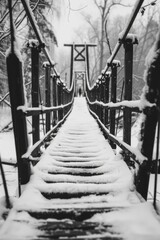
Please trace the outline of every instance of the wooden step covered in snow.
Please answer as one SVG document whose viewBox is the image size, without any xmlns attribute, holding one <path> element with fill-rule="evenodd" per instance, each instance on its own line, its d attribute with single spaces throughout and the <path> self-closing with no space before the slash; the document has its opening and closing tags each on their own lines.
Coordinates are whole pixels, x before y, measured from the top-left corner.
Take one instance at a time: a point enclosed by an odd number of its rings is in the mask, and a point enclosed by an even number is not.
<svg viewBox="0 0 160 240">
<path fill-rule="evenodd" d="M 132 174 L 123 160 L 113 152 L 108 142 L 104 137 L 95 120 L 90 114 L 87 108 L 86 101 L 82 98 L 77 98 L 72 112 L 64 124 L 59 131 L 57 135 L 43 154 L 38 164 L 34 166 L 30 181 L 25 187 L 23 193 L 14 206 L 0 233 L 3 239 L 104 239 L 159 239 L 154 237 L 160 236 L 160 224 L 151 204 L 143 201 L 136 192 L 134 187 Z M 150 221 L 146 220 L 149 215 Z"/>
</svg>

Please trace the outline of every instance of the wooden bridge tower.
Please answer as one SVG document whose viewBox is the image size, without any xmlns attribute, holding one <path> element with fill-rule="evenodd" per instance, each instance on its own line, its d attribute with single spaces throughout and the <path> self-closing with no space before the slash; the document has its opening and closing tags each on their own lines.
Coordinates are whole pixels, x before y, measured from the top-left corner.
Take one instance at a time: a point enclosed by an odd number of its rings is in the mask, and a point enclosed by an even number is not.
<svg viewBox="0 0 160 240">
<path fill-rule="evenodd" d="M 82 94 L 83 95 L 85 91 L 85 86 L 84 82 L 86 77 L 88 77 L 89 80 L 89 47 L 95 47 L 98 45 L 94 44 L 76 44 L 72 43 L 74 44 L 64 44 L 64 46 L 72 48 L 71 49 L 71 59 L 70 76 L 70 85 L 72 81 L 72 77 L 76 78 L 75 79 L 75 95 L 78 96 L 78 94 Z M 84 69 L 78 70 L 80 69 L 76 70 L 74 68 L 74 62 L 85 62 L 85 65 Z M 86 73 L 85 69 L 86 67 L 87 71 Z"/>
</svg>

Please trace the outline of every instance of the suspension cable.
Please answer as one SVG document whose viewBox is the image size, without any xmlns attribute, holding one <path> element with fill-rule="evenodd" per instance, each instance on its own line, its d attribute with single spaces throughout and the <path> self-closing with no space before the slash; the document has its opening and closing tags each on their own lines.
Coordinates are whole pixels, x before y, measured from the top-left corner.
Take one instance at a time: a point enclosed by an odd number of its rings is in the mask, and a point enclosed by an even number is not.
<svg viewBox="0 0 160 240">
<path fill-rule="evenodd" d="M 12 6 L 12 0 L 8 0 L 9 13 L 10 17 L 10 25 L 11 39 L 11 53 L 15 52 L 14 51 L 14 44 L 15 38 L 14 25 L 13 21 Z"/>
<path fill-rule="evenodd" d="M 103 72 L 104 74 L 108 71 L 109 67 L 113 61 L 118 52 L 121 47 L 123 43 L 123 41 L 126 37 L 138 13 L 140 8 L 141 8 L 142 3 L 143 5 L 144 0 L 137 0 L 137 1 L 130 17 L 129 22 L 125 29 L 124 30 L 120 39 L 120 41 L 118 41 L 113 51 L 111 56 L 110 57 L 107 62 L 107 64 L 104 69 Z"/>
<path fill-rule="evenodd" d="M 8 10 L 2 17 L 0 20 L 0 25 L 3 21 L 7 16 L 9 12 Z M 16 0 L 13 5 L 12 8 L 13 9 L 16 4 L 17 4 L 18 0 Z"/>
<path fill-rule="evenodd" d="M 156 205 L 157 189 L 158 176 L 159 162 L 158 160 L 159 156 L 159 144 L 160 138 L 159 140 L 160 136 L 160 114 L 158 110 L 158 117 L 157 132 L 157 138 L 156 151 L 156 155 L 155 168 L 155 172 L 154 187 L 154 199 L 153 204 L 155 209 L 156 209 Z"/>
</svg>

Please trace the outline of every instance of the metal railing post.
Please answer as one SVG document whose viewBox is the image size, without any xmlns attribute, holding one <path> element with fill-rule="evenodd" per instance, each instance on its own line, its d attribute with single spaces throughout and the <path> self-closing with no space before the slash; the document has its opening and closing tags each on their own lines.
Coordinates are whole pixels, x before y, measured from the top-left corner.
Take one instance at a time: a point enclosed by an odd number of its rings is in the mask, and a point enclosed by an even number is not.
<svg viewBox="0 0 160 240">
<path fill-rule="evenodd" d="M 104 102 L 104 93 L 103 88 L 104 90 L 104 84 L 101 78 L 100 81 L 100 101 Z M 100 108 L 100 119 L 102 123 L 104 120 L 104 116 L 103 118 L 104 114 L 104 110 L 103 112 L 104 109 L 102 105 Z"/>
<path fill-rule="evenodd" d="M 102 80 L 102 101 L 104 104 L 105 100 L 105 78 L 103 75 Z M 102 111 L 102 121 L 104 125 L 105 123 L 105 114 L 106 110 L 103 106 Z"/>
<path fill-rule="evenodd" d="M 100 84 L 98 80 L 97 81 L 97 101 L 100 101 Z M 97 114 L 100 118 L 100 107 L 101 106 L 97 105 Z"/>
<path fill-rule="evenodd" d="M 95 100 L 99 101 L 98 100 L 98 82 L 96 80 L 95 91 Z M 95 112 L 98 116 L 98 105 L 95 105 Z"/>
<path fill-rule="evenodd" d="M 57 97 L 58 93 L 57 86 L 57 77 L 58 76 L 54 75 L 52 77 L 52 85 L 53 91 L 52 89 L 53 93 L 53 106 L 57 106 Z M 57 124 L 58 120 L 58 116 L 57 111 L 53 111 L 53 120 L 52 125 L 55 126 Z"/>
<path fill-rule="evenodd" d="M 93 92 L 92 97 L 92 101 L 96 100 L 96 84 L 94 84 Z M 92 109 L 96 114 L 96 107 L 97 109 L 96 105 L 93 105 Z"/>
<path fill-rule="evenodd" d="M 119 61 L 114 60 L 111 64 L 111 92 L 110 101 L 114 103 L 116 103 L 117 99 L 116 101 L 117 95 L 117 69 L 119 65 L 120 67 Z M 110 133 L 114 135 L 115 135 L 115 129 L 116 123 L 115 125 L 116 117 L 116 110 L 114 109 L 110 109 Z M 116 144 L 111 141 L 110 143 L 112 148 L 114 149 L 116 148 Z"/>
<path fill-rule="evenodd" d="M 36 43 L 33 42 L 29 44 L 29 46 L 31 49 L 31 67 L 32 85 L 32 89 L 31 93 L 32 97 L 32 107 L 39 107 L 39 71 L 39 57 L 40 49 L 38 45 L 38 42 Z M 34 116 L 32 116 L 32 120 L 33 138 L 33 144 L 37 142 L 40 138 L 40 116 L 38 115 Z"/>
<path fill-rule="evenodd" d="M 30 163 L 27 161 L 23 161 L 22 159 L 22 155 L 25 154 L 28 148 L 28 144 L 27 127 L 26 118 L 23 112 L 22 111 L 17 109 L 20 106 L 26 106 L 26 101 L 24 91 L 25 93 L 23 81 L 22 67 L 22 63 L 18 57 L 14 53 L 10 53 L 7 57 L 6 59 L 7 65 L 7 70 L 9 87 L 10 95 L 11 107 L 13 123 L 14 134 L 17 159 L 18 167 L 19 189 L 19 194 L 21 194 L 20 184 L 25 184 L 29 181 L 30 175 Z"/>
<path fill-rule="evenodd" d="M 138 44 L 138 41 L 135 35 L 131 34 L 129 34 L 124 41 L 125 56 L 124 63 L 124 72 L 125 70 L 124 77 L 124 82 L 125 80 L 124 87 L 124 100 L 132 100 L 132 82 L 133 64 L 133 44 Z M 123 141 L 130 145 L 131 143 L 131 109 L 127 107 L 124 108 L 123 127 Z"/>
<path fill-rule="evenodd" d="M 58 105 L 59 107 L 62 103 L 62 89 L 61 82 L 58 82 L 57 88 L 58 90 Z M 60 121 L 63 117 L 62 110 L 59 110 L 58 113 L 58 121 Z"/>
<path fill-rule="evenodd" d="M 108 72 L 104 75 L 105 80 L 104 93 L 105 91 L 104 96 L 104 103 L 108 103 L 109 101 L 109 92 L 110 78 L 111 74 L 112 73 Z M 105 109 L 105 114 L 104 125 L 107 126 L 108 124 L 108 117 L 109 113 L 108 109 Z"/>
<path fill-rule="evenodd" d="M 61 104 L 64 105 L 65 101 L 65 94 L 64 85 L 62 82 L 61 87 Z M 64 109 L 62 109 L 62 119 L 64 116 Z"/>
<path fill-rule="evenodd" d="M 45 68 L 45 105 L 46 107 L 50 107 L 51 105 L 51 68 L 49 63 L 44 66 Z M 50 130 L 51 126 L 51 113 L 46 113 L 46 133 Z"/>
</svg>

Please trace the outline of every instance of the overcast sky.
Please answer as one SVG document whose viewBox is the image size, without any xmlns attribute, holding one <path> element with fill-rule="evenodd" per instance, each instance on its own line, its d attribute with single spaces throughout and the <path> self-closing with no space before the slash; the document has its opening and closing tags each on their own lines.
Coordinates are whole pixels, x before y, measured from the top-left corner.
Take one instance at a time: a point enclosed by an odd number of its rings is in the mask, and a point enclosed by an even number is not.
<svg viewBox="0 0 160 240">
<path fill-rule="evenodd" d="M 75 32 L 78 31 L 79 28 L 83 28 L 84 26 L 84 32 L 87 27 L 87 23 L 85 21 L 84 23 L 84 18 L 82 15 L 83 11 L 84 12 L 91 15 L 93 19 L 98 17 L 99 16 L 99 12 L 93 1 L 94 0 L 69 0 L 71 1 L 66 0 L 66 5 L 62 7 L 64 7 L 64 14 L 62 14 L 60 22 L 61 22 L 60 27 L 58 30 L 58 33 L 59 45 L 63 45 L 63 43 L 73 42 L 75 40 L 76 36 Z M 118 6 L 120 7 L 115 7 L 113 8 L 111 13 L 113 17 L 118 14 L 124 15 L 132 11 L 132 8 L 128 8 L 122 7 Z M 132 0 L 133 3 L 136 0 Z"/>
</svg>

